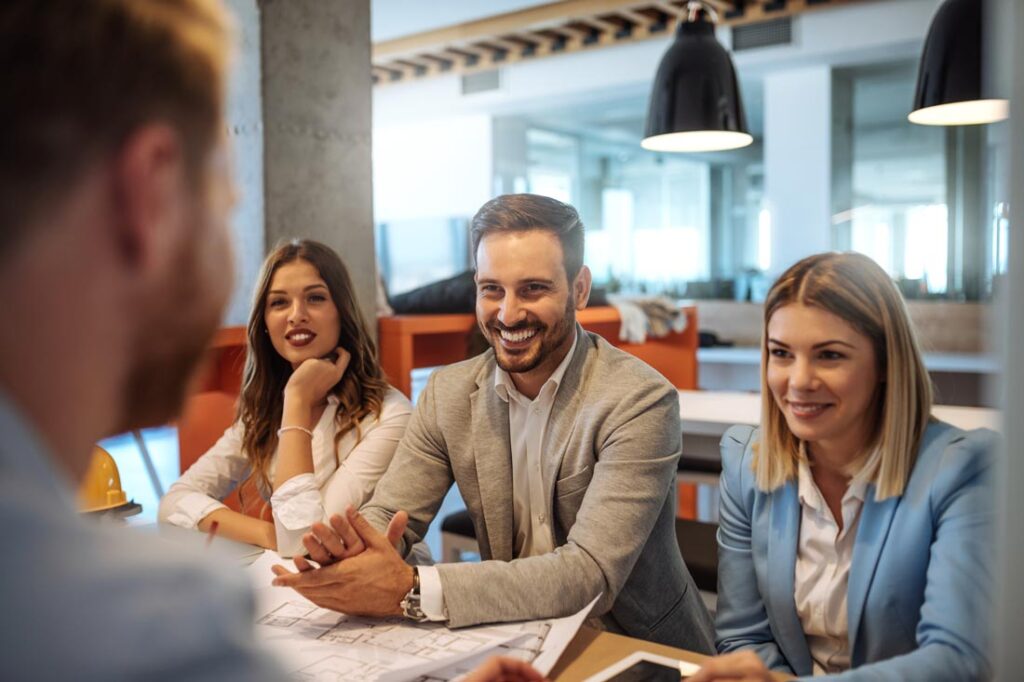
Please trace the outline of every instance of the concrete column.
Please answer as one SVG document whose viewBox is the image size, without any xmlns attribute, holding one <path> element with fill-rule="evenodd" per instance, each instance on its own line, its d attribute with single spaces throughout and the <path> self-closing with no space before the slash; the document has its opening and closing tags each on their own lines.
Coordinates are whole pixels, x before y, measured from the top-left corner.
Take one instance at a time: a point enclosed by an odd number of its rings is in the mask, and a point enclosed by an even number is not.
<svg viewBox="0 0 1024 682">
<path fill-rule="evenodd" d="M 831 138 L 831 69 L 828 64 L 768 74 L 764 80 L 764 136 L 765 204 L 770 213 L 772 234 L 770 275 L 776 276 L 800 258 L 831 249 L 831 150 L 828 142 Z"/>
<path fill-rule="evenodd" d="M 227 4 L 235 17 L 237 34 L 237 49 L 229 88 L 227 117 L 235 170 L 235 176 L 240 198 L 232 223 L 234 237 L 236 282 L 233 296 L 224 320 L 224 325 L 243 325 L 247 322 L 253 289 L 264 254 L 263 139 L 260 58 L 260 15 L 257 0 L 228 0 Z"/>
<path fill-rule="evenodd" d="M 357 299 L 375 331 L 375 283 L 376 271 L 372 206 L 371 141 L 370 0 L 260 0 L 264 143 L 265 244 L 268 249 L 284 238 L 307 237 L 326 243 L 338 251 L 350 271 Z"/>
</svg>

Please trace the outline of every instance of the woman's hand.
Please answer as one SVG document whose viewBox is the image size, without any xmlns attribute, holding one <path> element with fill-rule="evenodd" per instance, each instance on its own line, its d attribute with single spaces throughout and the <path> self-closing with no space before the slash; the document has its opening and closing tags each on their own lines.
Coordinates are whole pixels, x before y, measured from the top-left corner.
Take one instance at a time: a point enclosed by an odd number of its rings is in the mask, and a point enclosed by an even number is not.
<svg viewBox="0 0 1024 682">
<path fill-rule="evenodd" d="M 692 676 L 687 678 L 687 682 L 711 682 L 717 680 L 724 680 L 748 682 L 773 682 L 772 674 L 755 652 L 747 650 L 723 655 L 707 660 L 702 666 L 699 672 Z"/>
<path fill-rule="evenodd" d="M 297 407 L 311 413 L 312 408 L 322 402 L 327 393 L 341 380 L 351 359 L 350 353 L 339 346 L 336 350 L 338 357 L 334 362 L 329 359 L 309 358 L 293 371 L 284 389 L 285 414 L 287 415 L 291 406 Z M 288 425 L 300 426 L 311 429 L 310 416 L 306 416 L 302 422 L 296 423 L 289 421 Z"/>
</svg>

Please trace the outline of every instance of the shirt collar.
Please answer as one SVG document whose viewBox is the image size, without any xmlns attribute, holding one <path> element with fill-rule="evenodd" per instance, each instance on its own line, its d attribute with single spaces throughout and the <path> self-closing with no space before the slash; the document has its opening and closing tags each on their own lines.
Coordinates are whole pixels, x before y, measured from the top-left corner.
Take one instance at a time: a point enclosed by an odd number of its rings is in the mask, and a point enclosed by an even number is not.
<svg viewBox="0 0 1024 682">
<path fill-rule="evenodd" d="M 819 489 L 814 481 L 809 463 L 804 458 L 800 458 L 798 466 L 798 494 L 801 505 L 809 507 L 817 511 L 821 511 L 827 507 Z M 851 498 L 863 503 L 866 493 L 867 483 L 855 475 L 851 480 L 846 492 L 843 497 L 841 504 L 845 505 Z"/>
<path fill-rule="evenodd" d="M 514 399 L 518 402 L 530 401 L 520 394 L 509 374 L 496 364 L 495 371 L 494 388 L 499 397 L 505 402 L 509 402 L 510 398 Z M 561 381 L 574 355 L 578 340 L 578 334 L 574 327 L 573 331 L 574 337 L 573 342 L 568 352 L 559 365 L 541 388 L 538 397 L 548 390 L 552 392 L 557 391 Z M 549 385 L 553 388 L 548 389 Z"/>
</svg>

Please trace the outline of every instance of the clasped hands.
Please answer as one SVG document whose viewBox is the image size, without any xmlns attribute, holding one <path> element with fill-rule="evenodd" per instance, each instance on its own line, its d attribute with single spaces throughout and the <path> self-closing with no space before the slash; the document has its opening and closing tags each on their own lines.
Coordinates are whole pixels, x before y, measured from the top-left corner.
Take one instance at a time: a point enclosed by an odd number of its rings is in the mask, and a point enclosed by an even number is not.
<svg viewBox="0 0 1024 682">
<path fill-rule="evenodd" d="M 313 561 L 320 565 L 319 569 L 302 557 L 295 557 L 296 573 L 281 565 L 271 567 L 276 577 L 272 585 L 292 588 L 318 606 L 348 614 L 379 617 L 402 615 L 400 602 L 413 587 L 413 570 L 396 550 L 408 523 L 408 515 L 400 510 L 392 519 L 384 535 L 379 532 L 353 508 L 349 507 L 344 515 L 332 515 L 329 525 L 317 522 L 303 538 L 303 543 Z"/>
</svg>

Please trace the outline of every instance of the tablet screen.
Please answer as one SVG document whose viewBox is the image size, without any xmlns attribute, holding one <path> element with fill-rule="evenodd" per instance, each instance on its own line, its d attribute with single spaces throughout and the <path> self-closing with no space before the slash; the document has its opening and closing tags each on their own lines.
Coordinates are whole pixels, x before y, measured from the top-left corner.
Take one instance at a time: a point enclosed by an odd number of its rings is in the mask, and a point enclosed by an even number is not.
<svg viewBox="0 0 1024 682">
<path fill-rule="evenodd" d="M 613 676 L 608 678 L 609 682 L 679 682 L 681 677 L 679 668 L 649 661 L 640 661 Z"/>
</svg>

